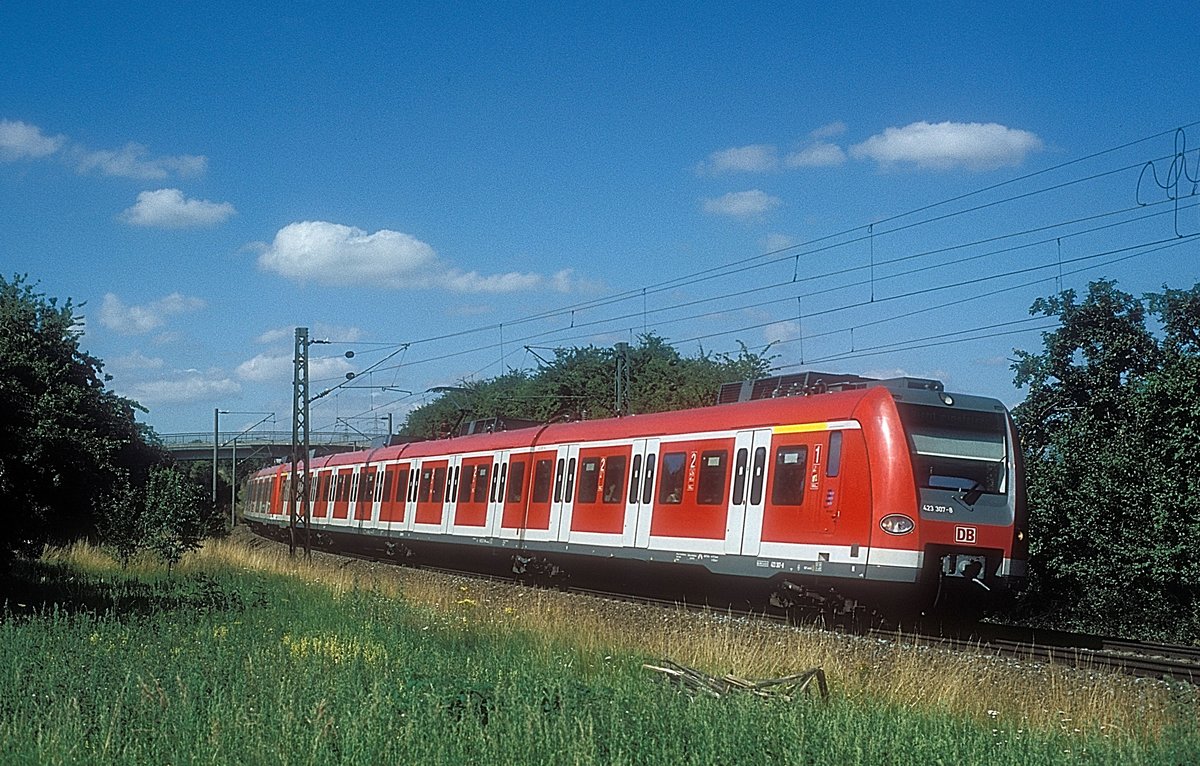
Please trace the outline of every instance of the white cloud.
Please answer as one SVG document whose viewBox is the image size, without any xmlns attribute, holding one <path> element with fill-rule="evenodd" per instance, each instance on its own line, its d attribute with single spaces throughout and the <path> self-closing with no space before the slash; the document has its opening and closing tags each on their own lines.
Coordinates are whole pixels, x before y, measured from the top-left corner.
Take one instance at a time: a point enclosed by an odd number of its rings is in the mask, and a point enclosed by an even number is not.
<svg viewBox="0 0 1200 766">
<path fill-rule="evenodd" d="M 127 306 L 114 293 L 106 293 L 100 311 L 99 322 L 105 327 L 121 334 L 144 334 L 162 325 L 168 317 L 201 309 L 205 307 L 205 302 L 198 298 L 184 296 L 177 292 L 142 306 Z"/>
<path fill-rule="evenodd" d="M 945 122 L 939 123 L 917 122 L 901 128 L 889 128 L 859 144 L 850 147 L 851 157 L 872 159 L 883 166 L 911 163 L 920 168 L 947 169 L 958 167 L 979 171 L 1020 164 L 1032 152 L 1040 150 L 1043 146 L 1042 140 L 1032 132 L 1011 128 L 994 123 L 965 123 Z"/>
<path fill-rule="evenodd" d="M 317 323 L 310 328 L 309 335 L 310 340 L 330 340 L 334 342 L 356 342 L 362 338 L 362 332 L 360 328 Z M 285 340 L 290 343 L 294 342 L 296 327 L 290 327 L 272 328 L 262 333 L 255 339 L 256 343 L 263 345 L 275 344 Z"/>
<path fill-rule="evenodd" d="M 294 360 L 291 356 L 259 354 L 240 364 L 235 371 L 235 375 L 241 379 L 254 382 L 262 382 L 272 380 L 281 380 L 292 377 Z M 310 380 L 312 376 L 312 360 L 310 356 Z"/>
<path fill-rule="evenodd" d="M 443 288 L 458 292 L 481 293 L 503 293 L 528 290 L 543 286 L 547 280 L 542 275 L 513 272 L 487 275 L 450 268 L 441 262 L 431 246 L 405 233 L 384 229 L 371 233 L 352 227 L 323 221 L 307 221 L 289 224 L 278 231 L 273 242 L 263 248 L 258 260 L 260 268 L 297 281 L 309 281 L 328 286 L 381 286 L 394 289 Z"/>
<path fill-rule="evenodd" d="M 179 189 L 161 189 L 154 191 L 144 191 L 138 194 L 136 204 L 124 211 L 121 218 L 130 224 L 145 227 L 178 228 L 211 226 L 224 222 L 236 213 L 233 205 L 227 202 L 219 203 L 196 199 L 186 199 Z"/>
<path fill-rule="evenodd" d="M 288 382 L 292 381 L 294 359 L 292 355 L 269 354 L 259 354 L 241 363 L 234 371 L 237 378 L 250 382 Z M 309 371 L 310 381 L 334 378 L 344 379 L 345 373 L 357 370 L 344 356 L 309 356 Z"/>
<path fill-rule="evenodd" d="M 779 164 L 776 147 L 764 144 L 741 146 L 713 152 L 708 159 L 697 168 L 700 173 L 717 174 L 739 172 L 764 172 L 776 169 Z"/>
<path fill-rule="evenodd" d="M 788 168 L 809 167 L 824 167 L 840 165 L 846 160 L 845 152 L 837 145 L 826 142 L 818 142 L 792 153 L 787 156 L 785 162 Z"/>
<path fill-rule="evenodd" d="M 820 139 L 829 138 L 844 133 L 847 128 L 846 124 L 841 121 L 836 121 L 820 127 L 810 132 L 810 137 L 818 142 Z"/>
<path fill-rule="evenodd" d="M 105 175 L 142 180 L 163 180 L 172 175 L 191 176 L 204 174 L 207 164 L 207 157 L 194 155 L 151 156 L 148 147 L 131 142 L 118 150 L 90 150 L 80 146 L 75 148 L 76 167 L 81 172 L 97 171 Z"/>
<path fill-rule="evenodd" d="M 769 325 L 763 329 L 763 341 L 766 343 L 782 343 L 796 340 L 801 337 L 801 326 L 796 320 L 786 320 Z"/>
<path fill-rule="evenodd" d="M 19 121 L 0 119 L 0 161 L 11 161 L 28 158 L 40 158 L 58 154 L 63 161 L 72 164 L 81 173 L 96 172 L 106 175 L 142 180 L 162 180 L 174 175 L 185 177 L 205 173 L 208 158 L 198 155 L 153 156 L 147 147 L 132 141 L 117 150 L 98 150 L 70 140 L 64 135 L 46 136 L 38 126 Z"/>
<path fill-rule="evenodd" d="M 264 345 L 270 345 L 288 339 L 294 339 L 294 328 L 279 328 L 271 329 L 266 331 L 256 338 L 256 343 Z"/>
<path fill-rule="evenodd" d="M 106 367 L 115 370 L 146 370 L 161 369 L 164 364 L 164 359 L 156 357 L 148 357 L 139 351 L 135 350 L 123 356 L 112 358 L 106 362 Z"/>
<path fill-rule="evenodd" d="M 761 246 L 765 252 L 774 252 L 792 247 L 797 244 L 796 240 L 792 237 L 785 234 L 775 233 L 770 233 L 761 242 Z"/>
<path fill-rule="evenodd" d="M 0 161 L 12 161 L 28 158 L 40 158 L 57 152 L 67 140 L 64 136 L 45 136 L 39 127 L 19 121 L 0 120 Z"/>
<path fill-rule="evenodd" d="M 731 192 L 716 198 L 704 198 L 702 202 L 703 210 L 708 213 L 718 215 L 724 215 L 741 219 L 748 219 L 760 216 L 780 206 L 783 201 L 758 189 L 739 192 Z"/>
<path fill-rule="evenodd" d="M 242 386 L 234 380 L 214 374 L 206 375 L 197 371 L 186 371 L 186 377 L 171 379 L 162 379 L 137 383 L 122 391 L 122 395 L 129 397 L 144 405 L 180 404 L 207 401 L 239 394 Z"/>
</svg>

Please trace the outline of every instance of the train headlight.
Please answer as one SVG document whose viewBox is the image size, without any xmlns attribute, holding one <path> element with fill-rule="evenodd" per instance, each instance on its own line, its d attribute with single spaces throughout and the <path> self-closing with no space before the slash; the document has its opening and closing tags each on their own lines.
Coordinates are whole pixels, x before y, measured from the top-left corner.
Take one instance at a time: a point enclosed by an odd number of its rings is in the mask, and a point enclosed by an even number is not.
<svg viewBox="0 0 1200 766">
<path fill-rule="evenodd" d="M 914 521 L 908 516 L 901 514 L 891 514 L 880 520 L 880 527 L 887 533 L 893 535 L 903 535 L 912 532 L 915 526 Z"/>
</svg>

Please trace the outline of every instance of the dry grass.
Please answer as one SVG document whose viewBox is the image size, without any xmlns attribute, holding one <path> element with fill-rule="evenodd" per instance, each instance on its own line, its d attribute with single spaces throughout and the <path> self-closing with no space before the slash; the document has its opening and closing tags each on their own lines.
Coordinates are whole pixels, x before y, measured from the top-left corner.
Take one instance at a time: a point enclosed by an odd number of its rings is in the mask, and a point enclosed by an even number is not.
<svg viewBox="0 0 1200 766">
<path fill-rule="evenodd" d="M 826 670 L 833 693 L 849 699 L 955 714 L 1012 731 L 1066 731 L 1115 737 L 1154 737 L 1185 717 L 1194 722 L 1200 707 L 1194 693 L 1163 683 L 1057 665 L 1021 663 L 992 656 L 750 621 L 718 613 L 663 609 L 360 561 L 314 553 L 311 561 L 289 557 L 284 546 L 244 534 L 233 539 L 210 541 L 203 549 L 187 555 L 177 569 L 181 572 L 227 567 L 296 577 L 338 593 L 367 590 L 432 609 L 470 629 L 533 634 L 550 645 L 577 647 L 584 662 L 596 662 L 607 654 L 634 653 L 667 658 L 717 674 L 731 672 L 745 678 L 777 677 L 817 666 Z M 115 563 L 101 551 L 84 544 L 51 554 L 85 570 L 111 571 Z M 131 562 L 131 568 L 143 573 L 161 567 L 147 558 Z"/>
</svg>

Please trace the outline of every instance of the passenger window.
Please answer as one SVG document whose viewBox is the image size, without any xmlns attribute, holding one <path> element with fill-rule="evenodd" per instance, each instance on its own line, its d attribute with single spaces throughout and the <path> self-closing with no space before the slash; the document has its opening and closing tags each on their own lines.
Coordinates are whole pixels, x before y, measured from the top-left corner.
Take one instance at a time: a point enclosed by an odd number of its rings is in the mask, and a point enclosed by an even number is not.
<svg viewBox="0 0 1200 766">
<path fill-rule="evenodd" d="M 409 469 L 407 467 L 399 468 L 395 481 L 395 500 L 403 502 L 407 499 L 406 495 L 408 488 Z"/>
<path fill-rule="evenodd" d="M 564 460 L 561 458 L 557 460 L 554 487 L 554 502 L 561 502 L 563 498 Z"/>
<path fill-rule="evenodd" d="M 390 502 L 392 499 L 392 489 L 394 478 L 394 472 L 391 470 L 387 470 L 384 475 L 381 490 L 381 499 L 386 502 Z"/>
<path fill-rule="evenodd" d="M 549 459 L 538 460 L 535 464 L 533 486 L 532 501 L 536 503 L 543 503 L 548 502 L 550 498 L 551 476 L 553 462 Z"/>
<path fill-rule="evenodd" d="M 802 504 L 807 474 L 807 447 L 801 446 L 777 448 L 773 473 L 772 493 L 771 500 L 773 504 L 797 506 Z"/>
<path fill-rule="evenodd" d="M 451 482 L 451 488 L 449 492 L 449 500 L 453 503 L 457 501 L 461 466 L 456 466 L 453 470 L 453 478 Z"/>
<path fill-rule="evenodd" d="M 444 494 L 446 483 L 447 469 L 444 467 L 439 467 L 434 469 L 433 481 L 430 500 L 435 503 L 442 503 L 444 499 Z"/>
<path fill-rule="evenodd" d="M 450 501 L 456 503 L 465 503 L 470 501 L 470 487 L 474 486 L 475 476 L 475 466 L 462 466 L 462 474 L 461 481 L 455 481 L 454 490 L 454 497 L 450 497 Z"/>
<path fill-rule="evenodd" d="M 827 468 L 827 477 L 833 477 L 839 476 L 843 435 L 841 431 L 835 431 L 830 434 L 829 449 Z"/>
<path fill-rule="evenodd" d="M 588 458 L 581 461 L 577 501 L 584 503 L 595 503 L 599 486 L 599 474 L 600 458 Z"/>
<path fill-rule="evenodd" d="M 726 500 L 726 466 L 728 454 L 726 450 L 703 452 L 701 456 L 699 475 L 697 487 L 697 503 L 703 505 L 724 505 Z"/>
<path fill-rule="evenodd" d="M 751 488 L 750 501 L 752 505 L 757 505 L 761 503 L 763 498 L 763 489 L 766 451 L 766 447 L 757 447 L 754 454 L 751 482 Z"/>
<path fill-rule="evenodd" d="M 652 453 L 647 456 L 645 467 L 645 475 L 643 483 L 642 498 L 642 504 L 648 504 L 652 502 L 653 495 L 656 455 Z"/>
<path fill-rule="evenodd" d="M 639 495 L 639 482 L 642 457 L 640 454 L 633 457 L 632 470 L 630 478 L 628 502 L 631 504 L 636 503 Z"/>
<path fill-rule="evenodd" d="M 571 502 L 573 498 L 576 458 L 570 458 L 566 471 L 564 499 L 565 502 Z"/>
<path fill-rule="evenodd" d="M 506 483 L 508 476 L 508 463 L 504 463 L 500 464 L 499 485 L 497 496 L 502 502 L 505 494 Z"/>
<path fill-rule="evenodd" d="M 686 461 L 686 454 L 682 452 L 664 454 L 662 460 L 662 471 L 659 490 L 659 502 L 663 504 L 678 504 L 682 502 L 682 498 L 684 483 L 684 469 Z"/>
<path fill-rule="evenodd" d="M 522 498 L 525 461 L 513 461 L 511 464 L 511 470 L 509 474 L 508 489 L 506 500 L 509 504 L 519 502 Z"/>
<path fill-rule="evenodd" d="M 476 475 L 472 500 L 476 503 L 483 503 L 487 501 L 489 484 L 490 464 L 478 465 L 474 470 Z"/>
<path fill-rule="evenodd" d="M 612 455 L 607 457 L 604 475 L 603 502 L 607 504 L 616 504 L 622 502 L 627 458 L 623 455 Z"/>
<path fill-rule="evenodd" d="M 420 483 L 417 500 L 422 503 L 429 502 L 431 490 L 431 484 L 433 480 L 433 472 L 429 469 L 424 469 L 421 474 Z"/>
<path fill-rule="evenodd" d="M 732 504 L 741 505 L 745 500 L 746 474 L 748 459 L 748 450 L 744 448 L 737 450 L 734 471 L 733 496 Z"/>
<path fill-rule="evenodd" d="M 494 464 L 491 480 L 491 485 L 489 498 L 490 502 L 495 502 L 497 498 L 497 488 L 499 481 L 499 466 Z"/>
</svg>

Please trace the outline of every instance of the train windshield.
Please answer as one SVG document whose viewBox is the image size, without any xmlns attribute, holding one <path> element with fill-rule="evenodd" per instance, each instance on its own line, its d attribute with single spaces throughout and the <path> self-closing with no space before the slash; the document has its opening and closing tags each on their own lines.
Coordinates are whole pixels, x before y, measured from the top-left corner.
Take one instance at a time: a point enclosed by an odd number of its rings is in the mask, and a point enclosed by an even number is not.
<svg viewBox="0 0 1200 766">
<path fill-rule="evenodd" d="M 919 486 L 927 488 L 960 491 L 968 493 L 1001 494 L 1006 493 L 1006 422 L 1003 413 L 973 411 L 898 403 L 899 410 L 907 431 L 914 459 L 914 469 Z"/>
</svg>

